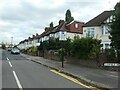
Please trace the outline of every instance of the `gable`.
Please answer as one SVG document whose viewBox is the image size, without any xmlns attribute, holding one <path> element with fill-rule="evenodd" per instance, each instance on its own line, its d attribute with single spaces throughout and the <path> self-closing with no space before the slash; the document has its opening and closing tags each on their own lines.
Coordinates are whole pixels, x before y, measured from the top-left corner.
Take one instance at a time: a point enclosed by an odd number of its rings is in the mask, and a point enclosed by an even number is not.
<svg viewBox="0 0 120 90">
<path fill-rule="evenodd" d="M 83 27 L 94 26 L 100 26 L 103 22 L 104 24 L 104 20 L 105 22 L 113 13 L 113 11 L 104 11 L 104 12 L 100 14 L 91 20 L 86 23 Z"/>
</svg>

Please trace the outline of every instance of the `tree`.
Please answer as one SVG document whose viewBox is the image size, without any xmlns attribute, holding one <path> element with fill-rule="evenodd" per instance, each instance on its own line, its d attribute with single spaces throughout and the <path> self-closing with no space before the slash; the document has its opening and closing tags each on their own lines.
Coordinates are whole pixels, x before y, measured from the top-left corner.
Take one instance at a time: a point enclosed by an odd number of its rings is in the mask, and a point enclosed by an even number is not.
<svg viewBox="0 0 120 90">
<path fill-rule="evenodd" d="M 69 8 L 66 12 L 65 16 L 65 20 L 68 24 L 69 23 L 75 19 L 71 16 L 71 12 Z"/>
<path fill-rule="evenodd" d="M 120 2 L 116 4 L 114 13 L 114 17 L 113 21 L 111 25 L 111 32 L 110 30 L 111 38 L 110 36 L 111 41 L 111 45 L 116 49 L 117 53 L 118 61 L 120 61 Z"/>
<path fill-rule="evenodd" d="M 6 45 L 4 44 L 2 44 L 2 49 L 6 49 Z"/>
</svg>

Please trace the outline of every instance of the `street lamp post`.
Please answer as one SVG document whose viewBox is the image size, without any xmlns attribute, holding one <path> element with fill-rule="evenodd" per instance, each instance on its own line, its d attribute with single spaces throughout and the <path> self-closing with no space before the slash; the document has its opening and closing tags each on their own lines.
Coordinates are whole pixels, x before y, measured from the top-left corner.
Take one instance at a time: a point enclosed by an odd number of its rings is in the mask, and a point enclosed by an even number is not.
<svg viewBox="0 0 120 90">
<path fill-rule="evenodd" d="M 64 56 L 65 52 L 64 48 L 64 41 L 66 41 L 66 37 L 65 32 L 61 32 L 61 36 L 60 40 L 63 41 L 62 44 L 63 42 L 61 49 L 61 57 L 60 55 L 62 63 L 62 68 L 64 68 Z"/>
<path fill-rule="evenodd" d="M 61 54 L 61 58 L 62 64 L 62 68 L 64 68 L 64 50 L 62 46 Z"/>
<path fill-rule="evenodd" d="M 13 45 L 13 37 L 11 37 L 11 49 Z"/>
</svg>

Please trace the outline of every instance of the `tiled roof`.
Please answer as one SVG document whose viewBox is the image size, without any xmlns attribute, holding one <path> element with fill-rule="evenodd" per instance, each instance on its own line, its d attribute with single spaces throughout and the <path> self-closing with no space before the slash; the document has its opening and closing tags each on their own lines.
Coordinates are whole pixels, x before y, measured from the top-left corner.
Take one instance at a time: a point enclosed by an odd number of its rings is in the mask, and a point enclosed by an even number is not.
<svg viewBox="0 0 120 90">
<path fill-rule="evenodd" d="M 35 39 L 37 39 L 41 38 L 41 35 L 37 35 L 36 37 L 35 35 Z"/>
<path fill-rule="evenodd" d="M 65 21 L 62 21 L 59 25 L 55 26 L 51 32 L 51 33 L 55 33 L 59 31 L 60 31 L 61 27 L 64 25 Z"/>
<path fill-rule="evenodd" d="M 64 22 L 60 29 L 60 31 L 68 31 L 70 30 L 66 29 L 66 24 L 68 23 Z"/>
<path fill-rule="evenodd" d="M 38 39 L 42 37 L 47 36 L 53 33 L 59 32 L 60 31 L 64 31 L 74 33 L 76 32 L 71 31 L 67 28 L 65 28 L 71 24 L 67 25 L 67 23 L 63 20 L 62 20 L 58 23 L 60 24 L 54 27 L 46 27 L 44 32 L 42 34 L 38 35 L 38 34 L 32 36 L 34 37 L 28 37 L 28 39 L 26 39 L 20 42 L 20 44 L 25 42 L 28 41 L 26 42 L 31 41 L 34 39 Z M 79 22 L 75 21 L 78 23 L 81 23 Z M 78 33 L 77 31 L 76 33 Z"/>
<path fill-rule="evenodd" d="M 116 4 L 115 7 L 119 7 L 120 9 L 120 2 Z"/>
<path fill-rule="evenodd" d="M 55 26 L 51 32 L 51 33 L 55 33 L 57 28 L 58 28 L 58 24 L 57 26 Z"/>
<path fill-rule="evenodd" d="M 45 35 L 50 35 L 48 34 L 52 33 L 52 30 L 53 32 L 54 27 L 50 27 L 49 29 L 48 27 L 47 33 L 46 31 Z"/>
<path fill-rule="evenodd" d="M 113 12 L 114 11 L 104 11 L 104 12 L 94 18 L 86 23 L 83 27 L 94 26 L 100 26 L 106 19 L 107 21 L 107 18 L 111 16 Z"/>
<path fill-rule="evenodd" d="M 26 42 L 28 42 L 28 39 L 26 39 L 22 41 L 18 44 L 20 44 Z"/>
</svg>

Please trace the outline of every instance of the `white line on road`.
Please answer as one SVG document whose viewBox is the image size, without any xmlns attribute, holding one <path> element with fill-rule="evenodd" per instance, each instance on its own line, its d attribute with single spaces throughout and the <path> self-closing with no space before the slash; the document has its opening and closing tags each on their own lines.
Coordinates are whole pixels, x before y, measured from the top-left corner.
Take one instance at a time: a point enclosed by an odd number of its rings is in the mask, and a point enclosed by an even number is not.
<svg viewBox="0 0 120 90">
<path fill-rule="evenodd" d="M 9 58 L 7 57 L 8 62 L 9 60 Z"/>
<path fill-rule="evenodd" d="M 9 62 L 10 67 L 12 67 L 12 65 L 10 61 Z"/>
<path fill-rule="evenodd" d="M 19 90 L 23 90 L 19 80 L 14 70 L 13 73 L 14 76 L 19 89 Z M 11 68 L 12 66 L 12 65 L 8 57 L 7 58 L 8 62 L 10 66 Z"/>
<path fill-rule="evenodd" d="M 12 65 L 8 57 L 7 58 L 8 62 L 10 66 L 11 68 L 12 66 Z"/>
<path fill-rule="evenodd" d="M 19 80 L 14 70 L 13 73 L 14 76 L 19 89 L 22 90 L 23 90 Z"/>
</svg>

